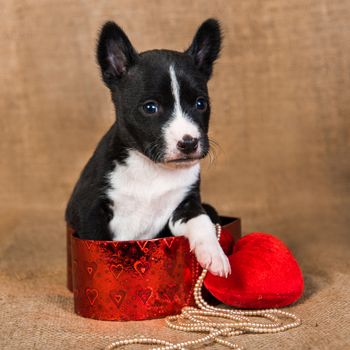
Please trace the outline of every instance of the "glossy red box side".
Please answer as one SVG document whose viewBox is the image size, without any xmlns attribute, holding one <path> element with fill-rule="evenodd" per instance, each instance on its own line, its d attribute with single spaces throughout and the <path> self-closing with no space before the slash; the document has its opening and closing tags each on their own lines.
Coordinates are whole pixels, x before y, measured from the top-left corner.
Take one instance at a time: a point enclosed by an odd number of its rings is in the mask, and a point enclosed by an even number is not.
<svg viewBox="0 0 350 350">
<path fill-rule="evenodd" d="M 67 227 L 67 280 L 68 288 L 73 291 L 75 312 L 82 316 L 102 320 L 140 320 L 164 317 L 170 315 L 178 314 L 184 306 L 194 304 L 192 293 L 195 282 L 201 270 L 194 256 L 189 250 L 188 240 L 184 237 L 170 237 L 138 241 L 107 241 L 85 240 L 75 237 L 73 228 Z M 223 229 L 231 233 L 235 241 L 239 239 L 241 232 L 240 219 L 227 217 L 222 217 Z"/>
</svg>

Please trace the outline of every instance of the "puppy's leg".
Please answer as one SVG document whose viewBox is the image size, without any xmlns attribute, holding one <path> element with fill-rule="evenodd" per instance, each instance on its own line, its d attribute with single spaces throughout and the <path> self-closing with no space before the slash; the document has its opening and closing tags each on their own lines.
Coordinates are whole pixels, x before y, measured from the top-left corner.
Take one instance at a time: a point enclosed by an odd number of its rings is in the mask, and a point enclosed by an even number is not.
<svg viewBox="0 0 350 350">
<path fill-rule="evenodd" d="M 78 231 L 78 236 L 83 239 L 100 240 L 112 240 L 113 238 L 111 233 L 109 229 L 109 222 L 113 216 L 112 212 L 110 208 L 110 203 L 106 200 L 98 199 L 100 200 L 95 201 L 91 207 L 87 209 L 80 208 L 81 215 L 80 216 L 80 223 Z"/>
<path fill-rule="evenodd" d="M 205 212 L 209 217 L 211 221 L 215 224 L 221 224 L 221 219 L 218 213 L 214 207 L 209 204 L 205 203 L 202 203 L 202 206 Z"/>
<path fill-rule="evenodd" d="M 169 221 L 169 226 L 173 235 L 178 236 L 183 235 L 187 237 L 189 241 L 191 250 L 193 250 L 199 263 L 203 268 L 207 268 L 212 274 L 227 277 L 231 272 L 229 261 L 218 242 L 214 225 L 196 198 L 190 197 L 183 201 L 175 211 Z"/>
</svg>

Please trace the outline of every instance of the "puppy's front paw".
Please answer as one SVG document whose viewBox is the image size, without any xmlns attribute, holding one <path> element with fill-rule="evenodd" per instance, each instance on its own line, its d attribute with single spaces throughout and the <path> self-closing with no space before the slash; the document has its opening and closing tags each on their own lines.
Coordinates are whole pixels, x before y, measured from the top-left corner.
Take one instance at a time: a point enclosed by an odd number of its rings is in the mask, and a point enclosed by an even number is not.
<svg viewBox="0 0 350 350">
<path fill-rule="evenodd" d="M 214 245 L 209 245 L 204 242 L 200 242 L 195 245 L 194 250 L 197 259 L 200 265 L 204 268 L 208 269 L 208 271 L 215 275 L 222 277 L 227 277 L 231 273 L 231 269 L 229 261 L 227 257 L 218 243 Z"/>
</svg>

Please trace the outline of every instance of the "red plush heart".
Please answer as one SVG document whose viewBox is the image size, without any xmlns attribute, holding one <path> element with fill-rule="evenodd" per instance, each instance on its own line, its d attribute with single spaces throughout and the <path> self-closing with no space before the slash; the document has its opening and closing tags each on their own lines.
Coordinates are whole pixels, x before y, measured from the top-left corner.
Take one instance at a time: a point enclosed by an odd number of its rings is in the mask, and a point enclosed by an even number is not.
<svg viewBox="0 0 350 350">
<path fill-rule="evenodd" d="M 233 250 L 229 257 L 232 273 L 228 278 L 221 278 L 208 273 L 204 281 L 205 287 L 219 300 L 228 305 L 244 308 L 269 308 L 286 306 L 297 300 L 302 295 L 304 287 L 302 273 L 297 262 L 289 250 L 283 242 L 277 238 L 269 234 L 263 233 L 251 233 L 238 240 L 238 242 L 233 246 Z M 226 242 L 225 253 L 228 249 L 227 236 L 224 241 Z"/>
</svg>

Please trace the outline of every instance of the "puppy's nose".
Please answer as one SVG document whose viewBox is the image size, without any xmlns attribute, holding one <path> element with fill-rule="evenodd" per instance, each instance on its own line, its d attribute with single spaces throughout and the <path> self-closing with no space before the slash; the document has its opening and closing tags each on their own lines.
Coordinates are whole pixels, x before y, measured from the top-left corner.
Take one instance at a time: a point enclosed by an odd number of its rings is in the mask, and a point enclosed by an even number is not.
<svg viewBox="0 0 350 350">
<path fill-rule="evenodd" d="M 198 138 L 193 138 L 192 136 L 188 135 L 184 135 L 182 139 L 183 140 L 178 141 L 177 144 L 177 149 L 181 151 L 182 153 L 189 154 L 195 151 L 198 147 Z"/>
</svg>

